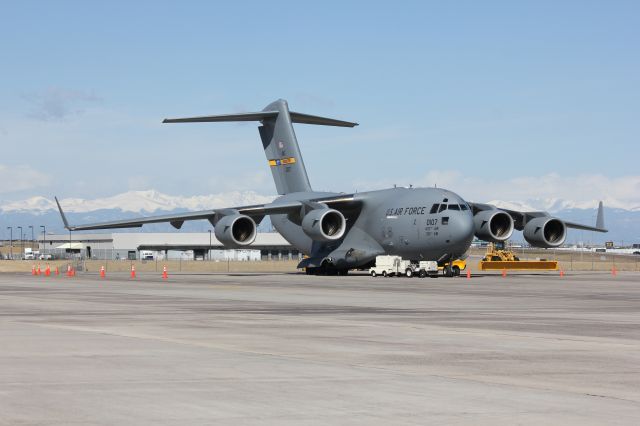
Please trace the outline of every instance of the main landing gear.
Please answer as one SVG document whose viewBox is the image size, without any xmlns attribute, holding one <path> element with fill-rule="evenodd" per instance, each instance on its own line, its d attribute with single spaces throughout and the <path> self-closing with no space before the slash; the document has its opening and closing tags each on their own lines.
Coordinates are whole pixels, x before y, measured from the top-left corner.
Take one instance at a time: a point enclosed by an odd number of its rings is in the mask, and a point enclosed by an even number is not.
<svg viewBox="0 0 640 426">
<path fill-rule="evenodd" d="M 348 269 L 339 269 L 328 265 L 324 265 L 320 267 L 307 267 L 305 270 L 306 275 L 334 276 L 344 276 L 348 275 Z"/>
</svg>

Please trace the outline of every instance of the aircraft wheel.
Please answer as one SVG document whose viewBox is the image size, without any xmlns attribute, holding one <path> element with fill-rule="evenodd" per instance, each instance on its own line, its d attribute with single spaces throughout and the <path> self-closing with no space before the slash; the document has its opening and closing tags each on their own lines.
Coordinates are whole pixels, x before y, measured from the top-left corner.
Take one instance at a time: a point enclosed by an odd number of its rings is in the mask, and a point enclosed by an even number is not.
<svg viewBox="0 0 640 426">
<path fill-rule="evenodd" d="M 342 269 L 337 271 L 337 275 L 342 276 L 347 276 L 348 274 L 348 269 Z"/>
<path fill-rule="evenodd" d="M 376 277 L 377 275 L 375 271 L 373 269 L 370 273 L 370 274 L 372 277 Z"/>
<path fill-rule="evenodd" d="M 453 276 L 459 276 L 460 274 L 460 268 L 458 266 L 454 265 L 452 269 Z"/>
<path fill-rule="evenodd" d="M 413 277 L 413 270 L 411 268 L 407 268 L 405 272 L 406 277 L 409 278 Z"/>
<path fill-rule="evenodd" d="M 424 270 L 420 270 L 419 275 L 420 278 L 425 278 L 427 276 L 427 272 Z"/>
<path fill-rule="evenodd" d="M 383 277 L 387 277 L 387 272 L 385 271 L 383 271 L 382 274 Z"/>
</svg>

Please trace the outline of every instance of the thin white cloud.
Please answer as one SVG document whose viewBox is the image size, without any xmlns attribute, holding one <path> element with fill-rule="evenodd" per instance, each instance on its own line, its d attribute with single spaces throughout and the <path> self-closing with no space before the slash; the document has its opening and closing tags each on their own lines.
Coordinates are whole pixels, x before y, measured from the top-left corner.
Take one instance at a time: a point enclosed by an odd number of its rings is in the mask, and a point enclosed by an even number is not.
<svg viewBox="0 0 640 426">
<path fill-rule="evenodd" d="M 80 90 L 57 87 L 51 87 L 41 92 L 37 93 L 24 94 L 23 98 L 31 104 L 32 108 L 29 116 L 36 119 L 48 121 L 55 120 L 60 120 L 72 115 L 76 115 L 82 113 L 85 109 L 87 105 L 99 103 L 103 100 L 94 93 Z"/>
<path fill-rule="evenodd" d="M 309 92 L 298 92 L 293 95 L 292 103 L 298 104 L 303 107 L 314 107 L 332 109 L 335 105 L 335 101 L 328 97 Z M 292 108 L 295 111 L 299 111 L 299 106 L 298 109 Z M 307 112 L 310 113 L 314 114 L 311 112 Z"/>
<path fill-rule="evenodd" d="M 49 186 L 50 178 L 48 175 L 32 168 L 26 165 L 9 166 L 0 164 L 0 193 L 9 193 L 22 191 L 45 187 Z"/>
</svg>

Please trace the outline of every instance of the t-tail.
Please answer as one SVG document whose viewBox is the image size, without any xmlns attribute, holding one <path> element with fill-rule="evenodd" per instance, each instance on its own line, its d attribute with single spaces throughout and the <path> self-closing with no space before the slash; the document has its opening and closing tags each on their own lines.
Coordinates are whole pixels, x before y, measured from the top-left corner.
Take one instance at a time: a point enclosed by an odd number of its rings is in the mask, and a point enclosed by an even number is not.
<svg viewBox="0 0 640 426">
<path fill-rule="evenodd" d="M 231 121 L 261 121 L 259 131 L 263 146 L 275 183 L 278 194 L 282 195 L 295 192 L 306 192 L 312 190 L 293 127 L 293 123 L 299 123 L 346 127 L 355 127 L 357 123 L 310 115 L 289 111 L 287 101 L 280 99 L 266 106 L 262 111 L 256 112 L 173 119 L 164 119 L 164 123 L 222 122 Z"/>
</svg>

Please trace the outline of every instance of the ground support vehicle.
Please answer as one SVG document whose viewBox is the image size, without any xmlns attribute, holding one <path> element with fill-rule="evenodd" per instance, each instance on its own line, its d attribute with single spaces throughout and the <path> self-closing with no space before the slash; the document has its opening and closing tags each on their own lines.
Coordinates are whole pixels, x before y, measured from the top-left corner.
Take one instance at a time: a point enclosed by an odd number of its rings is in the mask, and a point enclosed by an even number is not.
<svg viewBox="0 0 640 426">
<path fill-rule="evenodd" d="M 419 277 L 423 278 L 428 276 L 431 277 L 437 277 L 439 272 L 438 265 L 436 261 L 420 261 L 417 266 L 417 273 Z"/>
<path fill-rule="evenodd" d="M 451 262 L 451 267 L 449 270 L 449 262 L 446 262 L 440 265 L 438 265 L 438 269 L 442 272 L 444 276 L 448 276 L 450 277 L 455 276 L 459 276 L 462 270 L 465 270 L 467 266 L 465 260 L 458 259 Z"/>
<path fill-rule="evenodd" d="M 496 244 L 489 244 L 485 256 L 479 263 L 479 270 L 483 271 L 492 270 L 558 270 L 558 262 L 544 259 L 534 260 L 521 260 L 511 251 L 506 249 L 504 243 L 500 245 Z"/>
<path fill-rule="evenodd" d="M 404 276 L 409 277 L 418 276 L 422 277 L 431 276 L 437 276 L 438 272 L 437 266 L 437 262 L 433 261 L 421 261 L 417 263 L 402 259 L 400 256 L 389 256 L 385 255 L 376 257 L 376 265 L 368 270 L 371 276 L 375 277 L 379 275 L 385 276 Z"/>
</svg>

